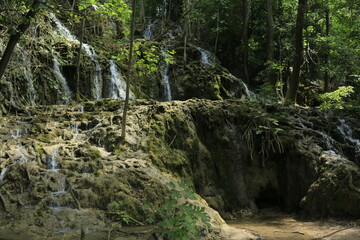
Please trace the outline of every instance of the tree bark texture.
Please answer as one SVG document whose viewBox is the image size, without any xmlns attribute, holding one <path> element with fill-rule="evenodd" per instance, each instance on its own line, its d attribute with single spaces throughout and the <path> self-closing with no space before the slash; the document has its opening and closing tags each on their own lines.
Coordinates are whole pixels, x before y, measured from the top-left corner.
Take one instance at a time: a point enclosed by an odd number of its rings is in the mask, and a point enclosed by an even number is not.
<svg viewBox="0 0 360 240">
<path fill-rule="evenodd" d="M 288 102 L 296 102 L 296 98 L 300 80 L 300 70 L 302 61 L 303 47 L 303 33 L 305 13 L 306 6 L 307 0 L 299 0 L 297 13 L 295 40 L 295 53 L 293 59 L 293 70 L 289 84 L 285 99 Z"/>
<path fill-rule="evenodd" d="M 273 0 L 266 0 L 267 15 L 268 25 L 267 45 L 267 59 L 268 63 L 270 63 L 274 61 L 274 29 L 273 10 Z M 267 75 L 268 82 L 270 85 L 275 87 L 276 81 L 276 77 L 274 71 L 269 64 L 268 68 Z"/>
<path fill-rule="evenodd" d="M 17 28 L 15 32 L 10 37 L 5 50 L 2 57 L 0 61 L 0 80 L 4 74 L 6 68 L 11 58 L 11 56 L 17 43 L 19 42 L 20 38 L 28 28 L 29 27 L 31 23 L 33 18 L 35 17 L 38 12 L 40 8 L 40 5 L 44 2 L 41 0 L 34 0 L 29 10 L 26 15 L 22 17 L 22 22 Z"/>
<path fill-rule="evenodd" d="M 249 48 L 249 42 L 248 44 L 249 37 L 248 35 L 250 15 L 251 1 L 252 0 L 243 0 L 243 32 L 242 36 L 243 46 L 243 68 L 245 80 L 248 84 L 250 81 L 248 68 Z"/>
<path fill-rule="evenodd" d="M 326 69 L 324 75 L 324 92 L 328 92 L 331 91 L 330 81 L 329 70 L 328 70 L 330 62 L 330 52 L 329 45 L 325 56 L 325 65 Z M 330 17 L 330 9 L 328 8 L 326 12 L 326 37 L 330 37 L 331 26 Z"/>
<path fill-rule="evenodd" d="M 132 5 L 131 24 L 130 43 L 128 61 L 128 67 L 126 83 L 126 92 L 125 103 L 123 112 L 122 125 L 122 139 L 125 140 L 126 134 L 126 121 L 128 108 L 129 102 L 130 84 L 132 76 L 133 58 L 133 44 L 134 40 L 135 22 L 135 17 L 136 5 L 135 0 L 130 1 Z"/>
</svg>

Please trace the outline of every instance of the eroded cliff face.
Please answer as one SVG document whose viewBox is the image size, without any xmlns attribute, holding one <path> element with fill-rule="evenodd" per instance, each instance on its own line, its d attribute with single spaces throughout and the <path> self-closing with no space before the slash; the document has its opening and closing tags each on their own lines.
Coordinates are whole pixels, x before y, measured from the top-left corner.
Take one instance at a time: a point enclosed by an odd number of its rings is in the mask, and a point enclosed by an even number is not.
<svg viewBox="0 0 360 240">
<path fill-rule="evenodd" d="M 1 216 L 4 223 L 9 216 L 21 223 L 31 226 L 32 231 L 41 236 L 64 232 L 78 234 L 81 227 L 94 231 L 103 230 L 114 220 L 110 213 L 114 207 L 125 211 L 136 220 L 145 221 L 144 203 L 161 203 L 169 192 L 164 183 L 182 178 L 191 178 L 195 190 L 208 205 L 219 212 L 223 217 L 240 216 L 244 210 L 255 211 L 260 208 L 279 207 L 287 211 L 302 211 L 311 216 L 331 216 L 358 217 L 360 213 L 358 207 L 360 202 L 359 142 L 359 129 L 351 119 L 346 120 L 305 109 L 289 109 L 273 105 L 262 105 L 256 102 L 236 100 L 216 101 L 193 99 L 185 101 L 162 102 L 139 100 L 131 102 L 127 127 L 127 139 L 120 138 L 123 100 L 104 99 L 77 106 L 47 106 L 28 109 L 29 115 L 10 116 L 1 119 L 0 178 Z M 223 234 L 220 227 L 223 221 L 215 211 L 207 208 L 216 230 L 209 234 L 208 239 Z M 27 217 L 31 211 L 33 217 Z"/>
</svg>

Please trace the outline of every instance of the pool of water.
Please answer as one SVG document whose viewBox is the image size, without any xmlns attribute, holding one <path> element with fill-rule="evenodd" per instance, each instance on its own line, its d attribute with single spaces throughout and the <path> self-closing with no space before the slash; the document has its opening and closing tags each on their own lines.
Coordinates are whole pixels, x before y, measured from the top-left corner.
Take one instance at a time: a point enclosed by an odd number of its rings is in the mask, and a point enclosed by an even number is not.
<svg viewBox="0 0 360 240">
<path fill-rule="evenodd" d="M 252 233 L 258 234 L 262 239 L 269 240 L 314 240 L 318 239 L 327 240 L 351 240 L 360 239 L 360 226 L 359 221 L 337 221 L 333 220 L 319 221 L 314 221 L 300 220 L 292 216 L 288 216 L 279 214 L 281 215 L 269 216 L 261 216 L 233 221 L 228 222 L 229 226 L 245 230 Z"/>
</svg>

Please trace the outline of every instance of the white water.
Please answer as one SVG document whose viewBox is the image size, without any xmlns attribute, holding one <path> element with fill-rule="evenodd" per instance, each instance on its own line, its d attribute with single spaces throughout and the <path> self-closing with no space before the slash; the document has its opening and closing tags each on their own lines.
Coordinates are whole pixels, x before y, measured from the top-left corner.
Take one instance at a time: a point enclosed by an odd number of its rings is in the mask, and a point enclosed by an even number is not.
<svg viewBox="0 0 360 240">
<path fill-rule="evenodd" d="M 345 140 L 346 140 L 353 144 L 356 148 L 356 152 L 359 152 L 360 150 L 360 140 L 358 139 L 354 139 L 353 136 L 353 132 L 350 126 L 346 123 L 344 119 L 340 119 L 340 126 L 337 127 L 337 128 L 343 136 Z"/>
<path fill-rule="evenodd" d="M 201 63 L 208 66 L 213 66 L 213 64 L 211 60 L 209 59 L 214 56 L 213 55 L 213 54 L 207 50 L 204 49 L 200 47 L 193 45 L 189 45 L 192 47 L 196 48 L 201 54 Z"/>
<path fill-rule="evenodd" d="M 154 25 L 153 23 L 149 23 L 151 24 L 147 25 L 145 29 L 143 34 L 143 38 L 146 40 L 151 40 L 153 36 L 153 29 Z"/>
<path fill-rule="evenodd" d="M 10 133 L 13 139 L 17 139 L 21 137 L 21 129 L 13 129 L 15 130 L 10 130 Z"/>
<path fill-rule="evenodd" d="M 59 162 L 57 157 L 59 148 L 59 146 L 52 151 L 51 156 L 48 157 L 47 160 L 48 161 L 47 166 L 47 170 L 53 172 L 54 172 L 58 175 L 57 184 L 57 188 L 53 193 L 52 191 L 52 195 L 62 194 L 64 193 L 68 193 L 65 189 L 66 182 L 66 178 L 65 175 L 60 172 L 59 166 Z M 58 199 L 54 198 L 53 198 L 51 202 L 52 207 L 58 207 L 59 203 Z"/>
<path fill-rule="evenodd" d="M 57 172 L 61 169 L 58 168 L 59 163 L 57 158 L 58 150 L 60 148 L 55 148 L 52 152 L 51 156 L 48 157 L 47 162 L 48 160 L 47 165 L 48 165 L 47 167 L 48 171 L 52 171 Z"/>
<path fill-rule="evenodd" d="M 95 91 L 92 96 L 96 99 L 100 99 L 101 97 L 101 89 L 100 85 L 102 81 L 102 77 L 101 68 L 100 64 L 98 60 L 97 55 L 94 48 L 89 45 L 85 43 L 81 47 L 94 63 L 95 67 L 94 82 Z M 70 41 L 72 41 L 79 44 L 80 43 L 76 36 L 72 35 L 70 31 L 59 21 L 53 13 L 50 13 L 51 18 L 52 18 L 56 25 L 58 33 L 62 36 L 63 36 Z"/>
<path fill-rule="evenodd" d="M 77 140 L 79 135 L 78 124 L 79 123 L 73 123 L 71 124 L 71 128 L 73 135 L 73 140 Z"/>
<path fill-rule="evenodd" d="M 240 79 L 236 77 L 230 73 L 229 74 L 230 78 L 232 78 L 239 82 L 242 86 L 244 90 L 246 95 L 249 97 L 251 97 L 256 98 L 256 94 L 254 92 L 250 91 L 247 85 Z"/>
<path fill-rule="evenodd" d="M 328 135 L 320 131 L 317 131 L 313 130 L 317 133 L 323 138 L 323 141 L 325 144 L 326 149 L 324 150 L 331 150 L 335 151 L 335 149 L 333 145 L 334 143 L 334 139 Z"/>
<path fill-rule="evenodd" d="M 100 64 L 98 60 L 96 52 L 94 48 L 87 44 L 83 44 L 83 49 L 95 64 L 95 70 L 94 81 L 95 89 L 94 96 L 92 96 L 96 99 L 100 99 L 101 97 L 101 89 L 100 85 L 102 81 L 102 72 Z"/>
<path fill-rule="evenodd" d="M 8 170 L 9 169 L 5 167 L 5 168 L 2 169 L 0 173 L 0 181 L 3 181 L 5 177 Z"/>
<path fill-rule="evenodd" d="M 27 63 L 27 65 L 24 69 L 24 73 L 26 77 L 27 81 L 27 93 L 29 101 L 28 103 L 32 106 L 35 105 L 35 101 L 37 93 L 36 92 L 34 85 L 33 78 L 33 74 L 32 74 L 30 66 Z"/>
<path fill-rule="evenodd" d="M 162 48 L 161 51 L 161 53 L 164 59 L 165 64 L 162 74 L 163 74 L 164 88 L 164 92 L 165 100 L 168 101 L 172 101 L 171 86 L 170 87 L 169 74 L 169 62 L 165 60 L 166 58 L 167 60 L 166 50 Z"/>
<path fill-rule="evenodd" d="M 72 94 L 65 78 L 61 72 L 59 66 L 59 64 L 56 58 L 54 56 L 53 61 L 53 67 L 55 75 L 57 79 L 60 83 L 64 93 L 65 93 L 65 104 L 68 105 L 70 101 L 71 97 Z"/>
<path fill-rule="evenodd" d="M 125 99 L 126 95 L 126 82 L 122 75 L 120 74 L 114 61 L 112 60 L 110 60 L 110 66 L 111 80 L 110 84 L 109 89 L 110 98 L 114 98 L 115 99 L 120 98 Z"/>
<path fill-rule="evenodd" d="M 34 85 L 34 80 L 33 82 L 34 77 L 32 73 L 31 66 L 31 62 L 28 55 L 26 53 L 25 49 L 24 49 L 20 47 L 20 51 L 21 51 L 17 58 L 17 62 L 22 63 L 20 69 L 22 69 L 22 71 L 26 81 L 26 88 L 28 104 L 32 106 L 35 105 L 35 102 L 37 95 Z"/>
</svg>

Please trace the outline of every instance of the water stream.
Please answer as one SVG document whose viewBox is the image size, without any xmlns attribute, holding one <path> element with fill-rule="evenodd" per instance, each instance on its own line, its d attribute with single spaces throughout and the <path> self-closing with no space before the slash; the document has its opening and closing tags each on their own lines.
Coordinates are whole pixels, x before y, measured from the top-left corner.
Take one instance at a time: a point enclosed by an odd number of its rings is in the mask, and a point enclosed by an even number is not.
<svg viewBox="0 0 360 240">
<path fill-rule="evenodd" d="M 209 59 L 214 56 L 213 55 L 210 51 L 209 51 L 197 46 L 190 44 L 190 46 L 198 50 L 201 54 L 201 63 L 204 64 L 202 65 L 213 66 L 213 64 L 212 60 Z"/>
<path fill-rule="evenodd" d="M 95 49 L 91 46 L 87 44 L 83 44 L 83 49 L 91 59 L 94 62 L 95 66 L 94 82 L 95 92 L 93 93 L 93 97 L 96 99 L 100 99 L 101 97 L 101 92 L 102 90 L 100 84 L 101 86 L 102 80 L 102 71 L 100 63 L 99 63 L 97 55 Z"/>
<path fill-rule="evenodd" d="M 52 152 L 50 156 L 47 157 L 47 171 L 52 172 L 53 177 L 52 177 L 54 185 L 53 186 L 53 191 L 49 197 L 48 200 L 48 205 L 53 211 L 57 212 L 61 210 L 65 209 L 69 207 L 66 203 L 66 199 L 71 198 L 70 194 L 66 189 L 66 177 L 64 174 L 60 172 L 58 156 L 59 147 L 55 147 Z"/>
<path fill-rule="evenodd" d="M 109 87 L 109 90 L 110 98 L 114 98 L 115 99 L 120 98 L 125 99 L 126 95 L 126 82 L 122 75 L 120 74 L 114 61 L 112 60 L 110 60 L 110 67 L 111 79 Z"/>
<path fill-rule="evenodd" d="M 165 64 L 163 68 L 162 74 L 163 74 L 164 91 L 165 101 L 172 101 L 171 86 L 170 87 L 169 74 L 169 65 L 170 65 L 168 61 L 166 61 L 167 57 L 166 50 L 167 49 L 161 48 L 161 53 L 163 57 Z"/>
<path fill-rule="evenodd" d="M 245 94 L 249 97 L 251 97 L 256 98 L 256 94 L 254 92 L 250 91 L 247 85 L 248 84 L 246 84 L 240 79 L 236 77 L 230 73 L 229 72 L 229 77 L 236 80 L 237 81 L 238 81 L 243 88 L 245 92 Z"/>
<path fill-rule="evenodd" d="M 62 89 L 64 93 L 64 101 L 62 104 L 68 105 L 70 101 L 71 97 L 72 94 L 65 78 L 60 70 L 58 61 L 54 56 L 53 61 L 53 67 L 55 75 L 58 81 L 60 82 Z"/>
<path fill-rule="evenodd" d="M 20 54 L 17 55 L 17 62 L 21 63 L 21 65 L 20 69 L 22 69 L 23 75 L 25 77 L 26 83 L 27 103 L 27 104 L 32 106 L 35 105 L 35 101 L 37 97 L 37 93 L 34 86 L 34 78 L 31 67 L 31 62 L 28 55 L 26 53 L 25 49 L 23 49 L 20 45 Z"/>
<path fill-rule="evenodd" d="M 101 97 L 101 92 L 102 90 L 100 84 L 101 86 L 102 80 L 102 72 L 101 68 L 95 49 L 91 46 L 89 44 L 83 43 L 82 48 L 85 52 L 90 58 L 93 62 L 95 66 L 95 72 L 93 80 L 94 80 L 94 87 L 95 89 L 93 93 L 93 97 L 96 99 L 100 99 Z M 71 34 L 70 30 L 65 27 L 57 18 L 53 13 L 50 13 L 51 18 L 52 18 L 56 25 L 57 30 L 60 35 L 64 37 L 68 40 L 74 42 L 78 44 L 80 43 L 78 39 L 72 34 Z"/>
<path fill-rule="evenodd" d="M 153 29 L 154 25 L 155 24 L 151 23 L 147 25 L 143 33 L 143 38 L 146 40 L 151 40 L 153 37 Z"/>
<path fill-rule="evenodd" d="M 0 181 L 3 181 L 5 177 L 8 170 L 8 168 L 6 167 L 2 169 L 0 173 Z"/>
</svg>

